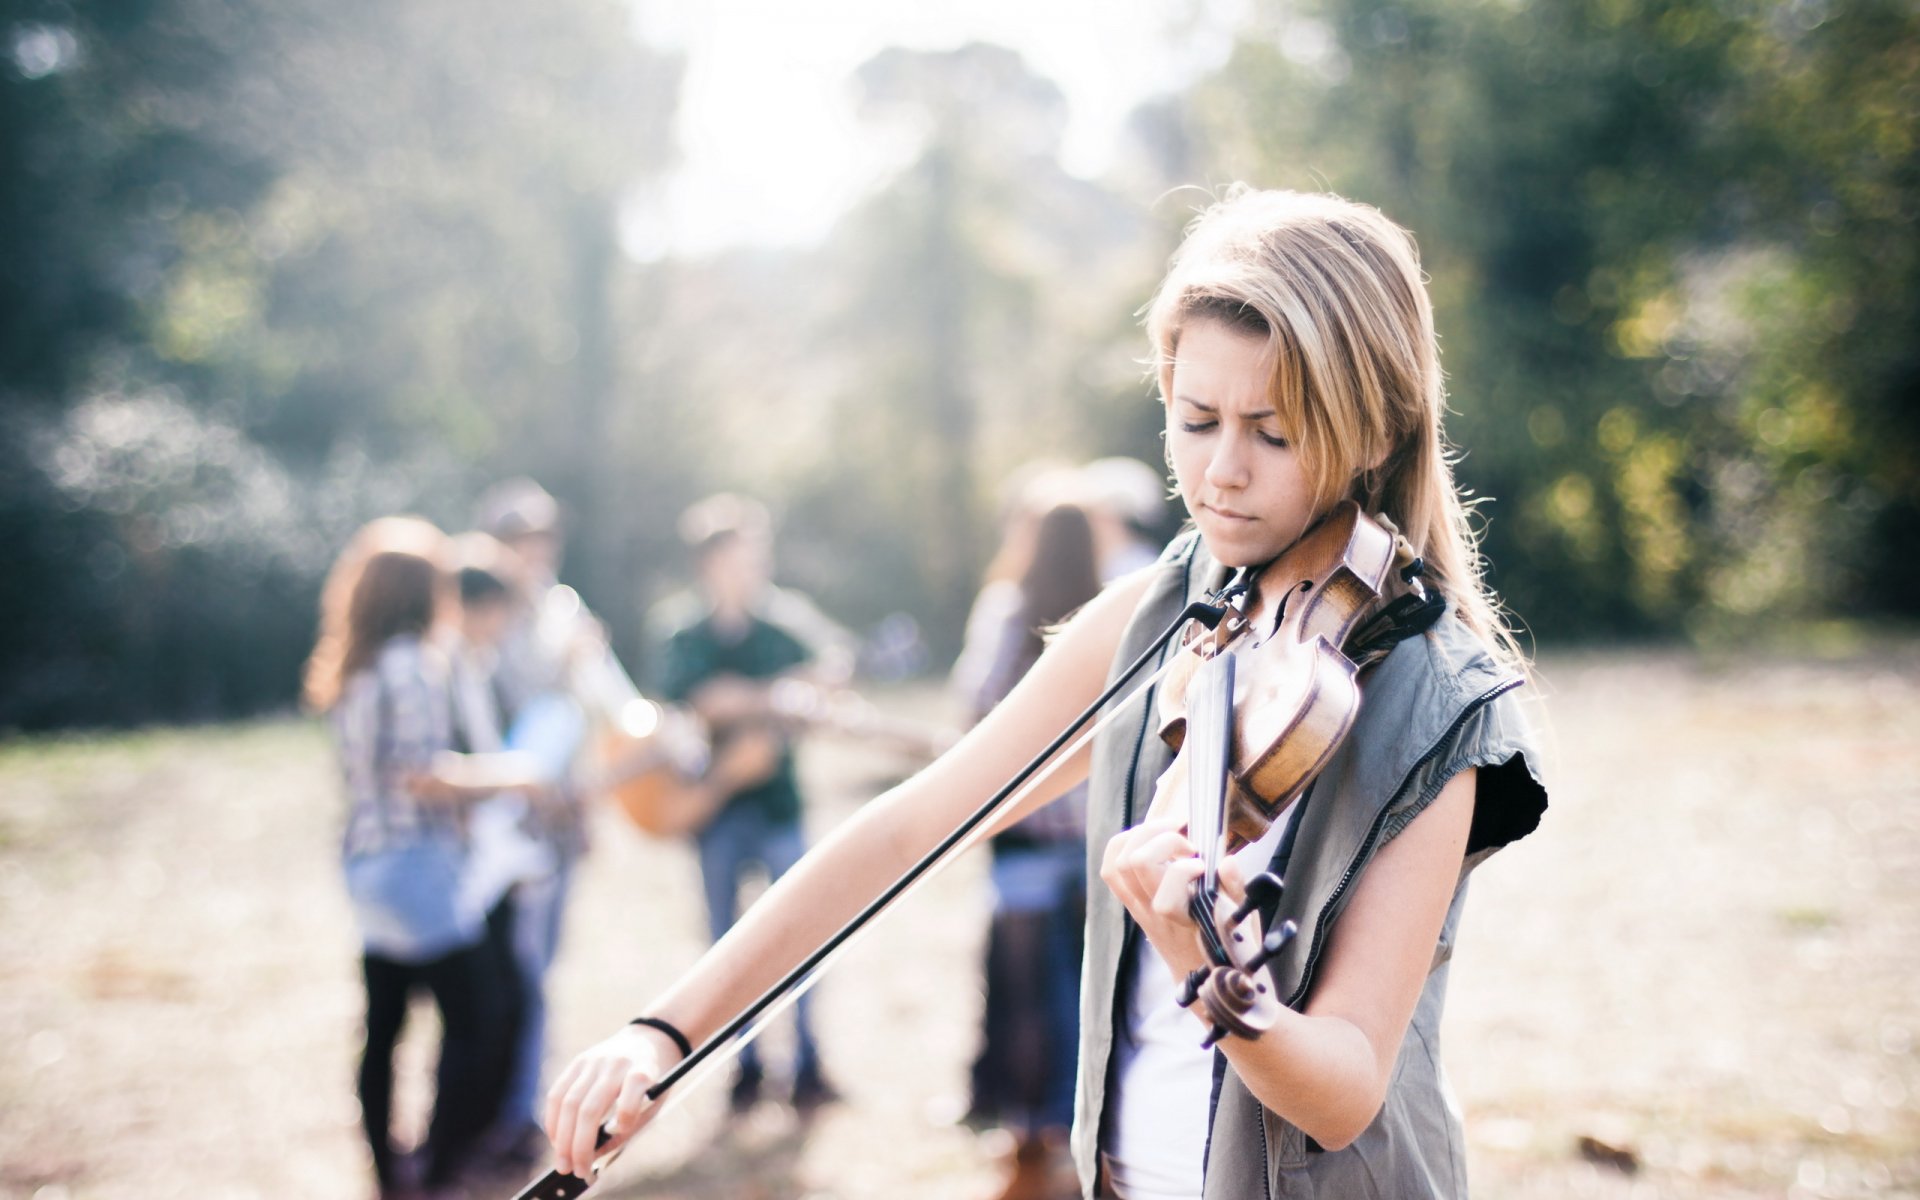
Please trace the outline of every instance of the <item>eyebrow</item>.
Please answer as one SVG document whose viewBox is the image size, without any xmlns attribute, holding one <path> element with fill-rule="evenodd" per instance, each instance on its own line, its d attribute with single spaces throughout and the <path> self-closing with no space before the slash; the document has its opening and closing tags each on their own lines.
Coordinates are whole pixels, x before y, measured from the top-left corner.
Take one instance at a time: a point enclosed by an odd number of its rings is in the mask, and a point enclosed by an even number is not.
<svg viewBox="0 0 1920 1200">
<path fill-rule="evenodd" d="M 1207 413 L 1218 415 L 1218 408 L 1183 393 L 1178 393 L 1175 397 L 1176 403 L 1183 403 Z M 1273 408 L 1239 414 L 1244 420 L 1259 421 L 1277 415 Z"/>
</svg>

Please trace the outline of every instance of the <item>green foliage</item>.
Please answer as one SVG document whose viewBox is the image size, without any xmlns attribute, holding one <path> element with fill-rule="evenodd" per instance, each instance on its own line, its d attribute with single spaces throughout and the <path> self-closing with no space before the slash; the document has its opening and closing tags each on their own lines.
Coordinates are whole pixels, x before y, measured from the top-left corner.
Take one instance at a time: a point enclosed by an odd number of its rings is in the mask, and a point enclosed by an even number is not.
<svg viewBox="0 0 1920 1200">
<path fill-rule="evenodd" d="M 1915 603 L 1916 432 L 1910 399 L 1920 362 L 1911 337 L 1920 291 L 1914 232 L 1919 214 L 1920 20 L 1909 5 L 1866 1 L 1781 4 L 1356 0 L 1266 7 L 1228 65 L 1190 99 L 1191 119 L 1234 171 L 1272 185 L 1329 188 L 1377 204 L 1420 236 L 1438 310 L 1467 485 L 1494 499 L 1487 541 L 1502 590 L 1535 627 L 1552 635 L 1625 630 L 1735 634 L 1758 620 Z"/>
</svg>

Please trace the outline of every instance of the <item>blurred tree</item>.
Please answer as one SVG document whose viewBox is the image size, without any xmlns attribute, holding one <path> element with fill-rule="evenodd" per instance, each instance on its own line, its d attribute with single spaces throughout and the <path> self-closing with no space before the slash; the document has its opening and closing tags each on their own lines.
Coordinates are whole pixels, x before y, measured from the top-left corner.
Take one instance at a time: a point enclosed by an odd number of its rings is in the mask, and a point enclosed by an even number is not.
<svg viewBox="0 0 1920 1200">
<path fill-rule="evenodd" d="M 823 255 L 822 271 L 844 281 L 826 315 L 821 344 L 857 366 L 835 388 L 832 453 L 816 461 L 796 492 L 796 524 L 869 555 L 867 579 L 821 580 L 820 587 L 864 619 L 905 607 L 928 626 L 938 658 L 954 652 L 994 534 L 997 483 L 1014 466 L 1041 455 L 1071 457 L 1137 446 L 1084 419 L 1104 406 L 1114 412 L 1113 379 L 1086 371 L 1088 359 L 1108 350 L 1113 317 L 1139 303 L 1139 248 L 1152 227 L 1113 193 L 1069 175 L 1058 160 L 1066 110 L 1062 94 L 1011 50 L 978 42 L 950 51 L 888 50 L 866 62 L 855 75 L 863 114 L 876 131 L 912 148 L 906 167 L 844 220 Z M 1136 372 L 1122 390 L 1141 396 Z"/>
<path fill-rule="evenodd" d="M 532 11 L 497 2 L 409 4 L 148 0 L 134 5 L 14 1 L 1 17 L 0 149 L 6 172 L 0 275 L 0 389 L 13 416 L 0 467 L 0 526 L 10 558 L 0 725 L 225 713 L 287 696 L 310 630 L 318 573 L 354 523 L 382 511 L 416 507 L 458 528 L 471 487 L 488 475 L 524 470 L 546 477 L 579 516 L 580 566 L 605 587 L 620 578 L 621 518 L 637 492 L 612 437 L 616 411 L 640 385 L 616 350 L 617 304 L 632 301 L 612 232 L 624 191 L 664 165 L 679 66 L 634 41 L 624 5 L 571 0 Z"/>
</svg>

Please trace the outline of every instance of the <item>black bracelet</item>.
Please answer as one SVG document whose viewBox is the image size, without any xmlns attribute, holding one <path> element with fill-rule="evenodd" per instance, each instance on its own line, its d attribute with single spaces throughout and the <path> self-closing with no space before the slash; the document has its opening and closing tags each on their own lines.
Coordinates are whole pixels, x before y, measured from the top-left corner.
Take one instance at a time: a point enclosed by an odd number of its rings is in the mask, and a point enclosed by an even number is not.
<svg viewBox="0 0 1920 1200">
<path fill-rule="evenodd" d="M 680 1051 L 683 1059 L 691 1057 L 694 1049 L 687 1036 L 671 1023 L 659 1018 L 642 1015 L 631 1020 L 628 1024 L 645 1026 L 658 1030 L 670 1038 Z"/>
</svg>

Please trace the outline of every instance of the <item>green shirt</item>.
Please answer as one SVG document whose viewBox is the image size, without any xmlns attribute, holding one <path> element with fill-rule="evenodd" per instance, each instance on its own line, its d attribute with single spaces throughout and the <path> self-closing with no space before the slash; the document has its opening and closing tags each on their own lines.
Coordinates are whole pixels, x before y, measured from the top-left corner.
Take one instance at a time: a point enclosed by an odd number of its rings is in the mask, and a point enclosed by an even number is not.
<svg viewBox="0 0 1920 1200">
<path fill-rule="evenodd" d="M 751 616 L 743 630 L 717 630 L 710 614 L 703 613 L 668 636 L 663 649 L 659 691 L 669 702 L 684 703 L 708 681 L 729 674 L 752 680 L 769 680 L 813 659 L 809 646 L 791 631 L 760 616 Z M 772 777 L 731 797 L 728 806 L 744 805 L 759 809 L 768 820 L 777 823 L 797 823 L 802 813 L 792 746 L 785 744 Z M 715 731 L 716 751 L 724 744 L 724 731 Z"/>
</svg>

